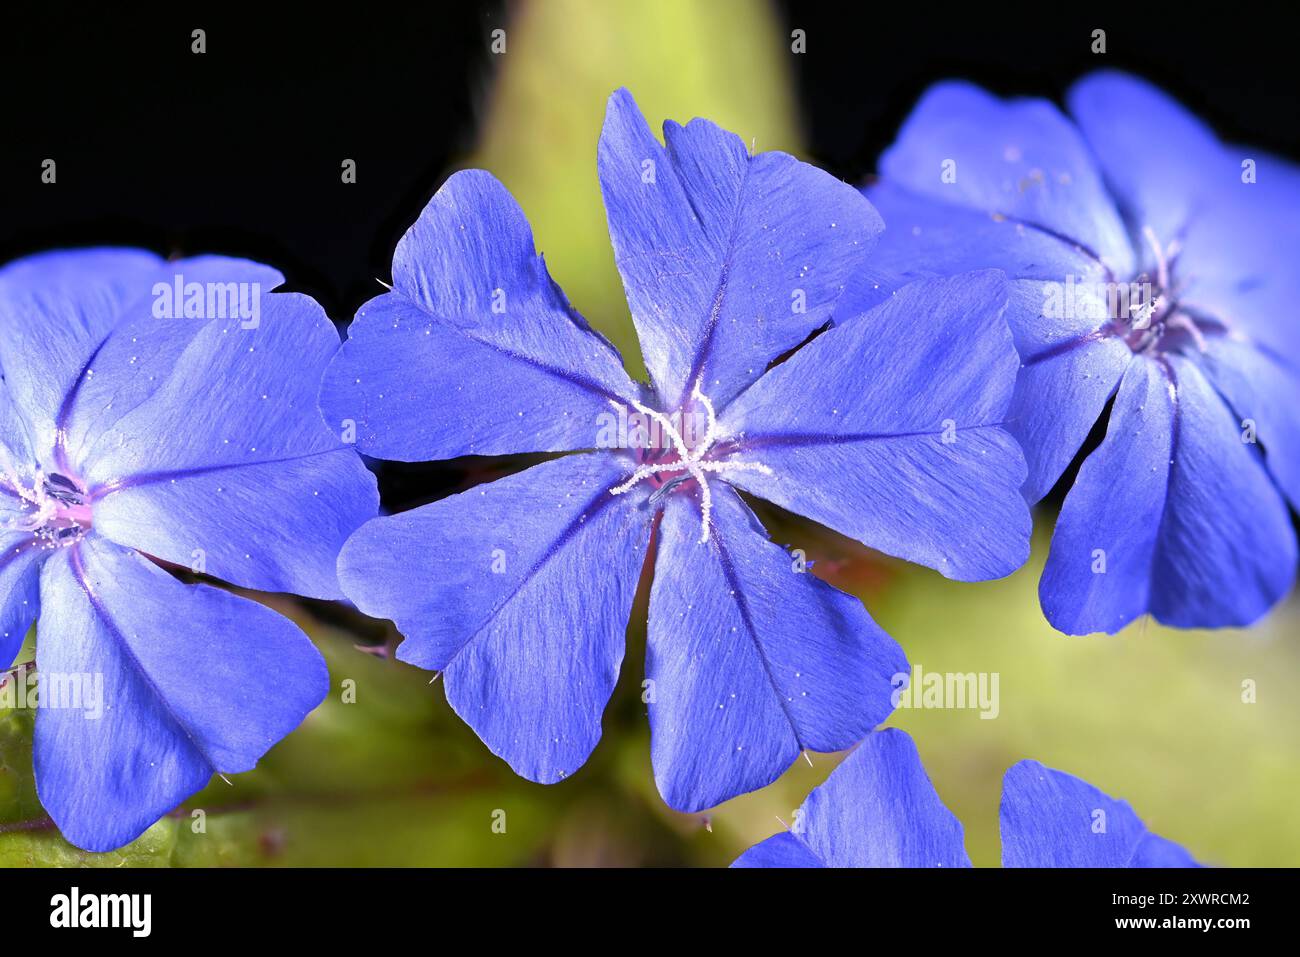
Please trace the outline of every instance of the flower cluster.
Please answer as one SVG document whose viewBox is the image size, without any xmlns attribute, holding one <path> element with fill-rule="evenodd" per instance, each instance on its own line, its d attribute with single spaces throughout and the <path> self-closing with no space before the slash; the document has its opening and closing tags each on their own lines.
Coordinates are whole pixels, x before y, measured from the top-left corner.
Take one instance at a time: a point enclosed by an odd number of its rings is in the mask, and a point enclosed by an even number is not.
<svg viewBox="0 0 1300 957">
<path fill-rule="evenodd" d="M 874 547 L 966 581 L 1006 576 L 1026 559 L 1029 530 L 1021 452 L 1002 426 L 1019 362 L 1005 321 L 1006 284 L 996 270 L 915 283 L 861 314 L 840 309 L 842 291 L 864 270 L 882 222 L 857 191 L 780 152 L 751 155 L 739 138 L 704 120 L 664 125 L 665 146 L 655 139 L 626 91 L 611 97 L 599 146 L 598 167 L 615 254 L 652 382 L 632 383 L 613 347 L 584 323 L 546 272 L 523 215 L 504 188 L 485 172 L 465 172 L 449 178 L 396 248 L 392 289 L 363 307 L 324 379 L 321 405 L 331 423 L 355 422 L 361 452 L 405 461 L 528 451 L 565 453 L 521 473 L 367 525 L 348 541 L 338 563 L 344 591 L 365 613 L 393 620 L 406 638 L 397 657 L 441 673 L 451 707 L 520 775 L 549 784 L 574 773 L 594 749 L 620 666 L 632 599 L 654 537 L 645 675 L 656 783 L 669 805 L 693 812 L 772 782 L 804 751 L 836 751 L 852 745 L 891 712 L 892 676 L 907 670 L 906 658 L 857 600 L 830 587 L 769 539 L 740 491 L 768 500 Z M 667 447 L 602 448 L 594 437 L 610 407 L 632 410 L 658 423 Z M 454 415 L 429 417 L 430 401 Z"/>
<path fill-rule="evenodd" d="M 1106 430 L 1065 496 L 1040 590 L 1045 616 L 1064 632 L 1115 631 L 1143 614 L 1184 627 L 1250 624 L 1278 602 L 1296 578 L 1297 546 L 1287 506 L 1300 504 L 1300 333 L 1293 315 L 1300 248 L 1300 174 L 1290 165 L 1224 144 L 1164 95 L 1129 77 L 1099 73 L 1070 93 L 1071 121 L 1045 101 L 1001 101 L 967 84 L 942 84 L 927 93 L 880 163 L 880 179 L 862 192 L 784 153 L 752 153 L 740 138 L 700 118 L 653 134 L 626 90 L 610 97 L 596 160 L 611 240 L 650 381 L 634 382 L 615 348 L 585 322 L 548 274 L 522 210 L 486 171 L 450 176 L 396 246 L 389 290 L 361 307 L 343 343 L 320 307 L 263 264 L 214 256 L 167 262 L 141 250 L 99 249 L 33 255 L 0 268 L 0 667 L 14 662 L 34 622 L 39 673 L 93 684 L 102 709 L 40 708 L 33 747 L 39 798 L 69 841 L 95 851 L 124 845 L 219 773 L 247 770 L 321 701 L 329 684 L 322 656 L 289 620 L 209 582 L 351 602 L 402 631 L 398 658 L 441 675 L 449 704 L 520 776 L 550 784 L 577 772 L 598 743 L 638 585 L 650 579 L 644 691 L 656 784 L 669 806 L 695 812 L 771 783 L 803 752 L 858 748 L 806 802 L 791 829 L 750 849 L 737 866 L 968 866 L 960 825 L 939 799 L 905 733 L 873 730 L 890 715 L 906 656 L 862 606 L 769 538 L 752 504 L 761 499 L 875 549 L 963 582 L 1005 577 L 1028 558 L 1031 507 L 1059 481 L 1099 420 Z M 1025 761 L 1006 772 L 1001 816 L 1004 863 L 1015 866 L 1193 865 L 1185 850 L 1150 833 L 1127 805 L 1068 775 Z M 358 454 L 405 462 L 543 452 L 542 464 L 409 511 L 379 517 L 376 484 Z"/>
</svg>

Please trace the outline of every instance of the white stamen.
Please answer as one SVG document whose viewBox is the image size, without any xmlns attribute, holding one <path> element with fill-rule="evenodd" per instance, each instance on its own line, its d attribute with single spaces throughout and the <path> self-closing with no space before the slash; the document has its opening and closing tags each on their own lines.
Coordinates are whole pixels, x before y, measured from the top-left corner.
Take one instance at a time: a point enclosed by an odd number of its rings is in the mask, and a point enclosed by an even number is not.
<svg viewBox="0 0 1300 957">
<path fill-rule="evenodd" d="M 700 382 L 698 378 L 691 393 L 692 398 L 698 401 L 705 407 L 707 418 L 706 433 L 702 445 L 706 450 L 713 445 L 717 438 L 716 428 L 717 424 L 715 409 L 709 398 L 703 394 L 700 388 Z"/>
<path fill-rule="evenodd" d="M 617 495 L 626 493 L 643 479 L 660 471 L 666 470 L 671 466 L 653 465 L 640 465 L 628 478 L 625 482 L 610 490 L 610 494 Z"/>
<path fill-rule="evenodd" d="M 1143 226 L 1143 234 L 1152 250 L 1156 260 L 1157 268 L 1157 277 L 1159 288 L 1163 290 L 1169 285 L 1169 274 L 1168 261 L 1151 226 Z"/>
<path fill-rule="evenodd" d="M 629 403 L 640 413 L 659 423 L 669 438 L 678 456 L 678 461 L 641 464 L 632 471 L 624 482 L 609 491 L 614 495 L 625 494 L 644 479 L 663 472 L 684 471 L 699 484 L 701 492 L 701 544 L 707 543 L 710 537 L 712 506 L 712 495 L 707 475 L 731 472 L 750 471 L 770 475 L 773 470 L 758 462 L 716 461 L 703 459 L 720 437 L 715 409 L 710 399 L 702 392 L 698 378 L 691 392 L 691 398 L 703 405 L 707 418 L 705 436 L 695 448 L 688 448 L 681 434 L 669 417 L 634 400 Z M 619 404 L 611 399 L 611 404 L 618 408 Z M 668 490 L 669 485 L 659 491 Z"/>
<path fill-rule="evenodd" d="M 699 543 L 704 544 L 708 542 L 711 524 L 712 499 L 710 486 L 701 473 L 699 480 L 701 491 L 701 502 L 702 524 Z"/>
<path fill-rule="evenodd" d="M 675 427 L 669 417 L 655 410 L 648 408 L 635 400 L 631 400 L 632 406 L 639 412 L 654 419 L 665 430 L 673 444 L 675 450 L 682 459 L 689 459 L 689 452 L 681 435 Z M 610 404 L 618 408 L 618 403 L 611 399 Z"/>
</svg>

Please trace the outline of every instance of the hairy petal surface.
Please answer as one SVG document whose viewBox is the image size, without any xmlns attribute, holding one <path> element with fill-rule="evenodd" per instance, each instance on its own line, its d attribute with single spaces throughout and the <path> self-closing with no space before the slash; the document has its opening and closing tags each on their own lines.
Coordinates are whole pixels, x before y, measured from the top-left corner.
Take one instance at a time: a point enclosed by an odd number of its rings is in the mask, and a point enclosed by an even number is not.
<svg viewBox="0 0 1300 957">
<path fill-rule="evenodd" d="M 1029 472 L 1023 491 L 1028 502 L 1037 502 L 1049 492 L 1081 448 L 1112 397 L 1134 355 L 1122 338 L 1108 334 L 1097 318 L 1043 320 L 1040 315 L 1044 303 L 1061 285 L 1024 280 L 1013 282 L 1009 313 L 1015 343 L 1023 361 L 1006 417 L 1006 427 L 1021 446 Z"/>
<path fill-rule="evenodd" d="M 1222 337 L 1209 340 L 1201 361 L 1202 371 L 1234 412 L 1243 438 L 1252 437 L 1263 449 L 1266 464 L 1277 485 L 1284 491 L 1293 508 L 1300 510 L 1300 413 L 1295 398 L 1300 395 L 1300 369 L 1272 354 L 1231 338 Z"/>
<path fill-rule="evenodd" d="M 944 805 L 925 772 L 912 739 L 899 729 L 886 729 L 872 733 L 838 766 L 823 785 L 813 790 L 798 811 L 792 831 L 772 837 L 745 852 L 732 867 L 969 867 L 961 824 Z"/>
<path fill-rule="evenodd" d="M 595 447 L 600 417 L 638 395 L 615 349 L 580 317 L 547 272 L 524 214 L 505 188 L 487 172 L 473 169 L 450 176 L 402 239 L 394 255 L 392 291 L 362 306 L 322 384 L 321 403 L 327 419 L 339 429 L 353 423 L 361 452 L 401 461 L 422 461 L 463 455 L 572 450 Z"/>
<path fill-rule="evenodd" d="M 340 576 L 345 592 L 365 614 L 393 620 L 405 638 L 397 657 L 422 668 L 442 671 L 448 702 L 490 748 L 520 775 L 542 783 L 554 783 L 581 767 L 600 738 L 602 712 L 612 692 L 623 656 L 625 629 L 648 542 L 651 514 L 641 499 L 610 495 L 629 468 L 615 455 L 594 452 L 561 458 L 416 509 L 366 523 L 348 542 L 339 558 Z"/>
<path fill-rule="evenodd" d="M 1127 803 L 1113 798 L 1077 777 L 1046 767 L 1036 761 L 1024 760 L 1010 768 L 1005 775 L 999 815 L 1003 867 L 1196 867 L 1198 863 L 1181 847 L 1150 832 Z"/>
<path fill-rule="evenodd" d="M 597 159 L 612 243 L 647 366 L 664 408 L 676 408 L 697 382 L 719 408 L 761 375 L 770 361 L 797 345 L 828 320 L 848 280 L 859 271 L 883 226 L 874 209 L 854 189 L 780 151 L 751 156 L 740 138 L 703 119 L 664 124 L 665 147 L 655 139 L 630 94 L 622 89 L 610 97 Z"/>
<path fill-rule="evenodd" d="M 48 470 L 69 471 L 70 450 L 79 447 L 160 386 L 186 336 L 202 326 L 202 321 L 180 317 L 166 324 L 153 316 L 159 287 L 173 288 L 178 275 L 186 283 L 240 282 L 256 284 L 268 291 L 284 282 L 281 274 L 270 267 L 243 260 L 208 255 L 169 263 L 145 250 L 107 248 L 46 253 L 15 261 L 0 271 L 0 362 L 13 399 L 28 426 L 32 445 Z M 135 319 L 138 340 L 122 339 L 117 347 L 103 351 L 112 331 Z M 175 349 L 158 351 L 158 341 L 176 343 Z"/>
<path fill-rule="evenodd" d="M 990 271 L 909 284 L 869 313 L 826 332 L 750 387 L 721 417 L 725 434 L 742 437 L 743 457 L 769 466 L 771 475 L 756 471 L 730 473 L 733 484 L 892 555 L 923 564 L 957 580 L 980 580 L 1008 575 L 1026 560 L 1031 517 L 1019 490 L 1026 476 L 1023 454 L 1002 426 L 1020 362 L 1002 315 L 1007 293 L 1002 274 Z"/>
<path fill-rule="evenodd" d="M 26 428 L 9 398 L 7 383 L 0 378 L 0 672 L 8 669 L 16 659 L 39 609 L 39 564 L 49 552 L 23 527 L 32 511 L 22 497 L 22 491 L 30 486 L 30 472 L 34 459 L 27 443 Z"/>
<path fill-rule="evenodd" d="M 777 834 L 751 847 L 730 865 L 733 868 L 753 869 L 758 868 L 823 868 L 828 866 L 793 832 L 787 831 Z"/>
<path fill-rule="evenodd" d="M 1232 181 L 1240 183 L 1240 169 L 1224 152 L 1211 130 L 1177 102 L 1147 82 L 1118 71 L 1106 70 L 1094 72 L 1073 85 L 1067 97 L 1068 107 L 1084 138 L 1090 143 L 1095 162 L 1132 231 L 1148 226 L 1165 242 L 1182 233 L 1191 219 L 1205 210 L 1205 203 Z"/>
<path fill-rule="evenodd" d="M 1005 316 L 1023 364 L 1006 418 L 1006 428 L 1021 445 L 1029 469 L 1023 493 L 1032 504 L 1048 493 L 1080 448 L 1117 385 L 1131 354 L 1122 340 L 1107 334 L 1106 270 L 1102 263 L 1067 237 L 1027 227 L 1024 223 L 920 196 L 887 182 L 867 191 L 890 223 L 862 279 L 846 295 L 840 314 L 852 315 L 854 308 L 876 306 L 901 286 L 918 278 L 952 275 L 968 269 L 1000 268 L 1012 279 Z"/>
<path fill-rule="evenodd" d="M 1052 626 L 1067 633 L 1114 632 L 1147 611 L 1166 624 L 1184 627 L 1217 627 L 1251 624 L 1285 595 L 1294 579 L 1297 559 L 1295 539 L 1283 499 L 1270 478 L 1255 447 L 1243 443 L 1232 414 L 1192 363 L 1175 355 L 1162 361 L 1141 359 L 1132 363 L 1121 384 L 1102 445 L 1086 460 L 1062 508 L 1039 589 L 1044 611 Z"/>
<path fill-rule="evenodd" d="M 42 706 L 37 715 L 34 749 L 37 788 L 42 803 L 68 840 L 86 850 L 105 851 L 127 844 L 163 815 L 206 784 L 213 773 L 249 771 L 270 747 L 295 728 L 326 694 L 329 682 L 323 658 L 295 625 L 262 606 L 209 586 L 185 586 L 139 555 L 93 535 L 53 555 L 42 568 L 37 660 L 43 700 L 54 694 L 55 681 L 81 690 L 83 708 Z M 97 695 L 102 709 L 86 707 Z"/>
<path fill-rule="evenodd" d="M 1247 337 L 1300 365 L 1300 330 L 1295 304 L 1300 296 L 1300 275 L 1293 266 L 1300 257 L 1300 167 L 1254 148 L 1220 143 L 1212 131 L 1174 99 L 1141 79 L 1108 69 L 1089 75 L 1072 87 L 1068 98 L 1071 111 L 1090 145 L 1133 235 L 1148 227 L 1162 244 L 1176 243 L 1178 298 L 1185 309 L 1230 328 L 1238 338 Z M 1143 246 L 1143 269 L 1155 271 L 1151 251 Z"/>
<path fill-rule="evenodd" d="M 1072 123 L 1045 100 L 1003 100 L 965 82 L 943 82 L 930 88 L 907 119 L 895 143 L 882 155 L 879 168 L 883 178 L 914 193 L 1007 220 L 1062 239 L 1120 276 L 1133 269 L 1133 254 L 1125 228 L 1110 199 L 1087 144 Z"/>
<path fill-rule="evenodd" d="M 27 634 L 39 611 L 39 593 L 40 563 L 48 554 L 28 533 L 0 532 L 0 672 L 7 670 L 14 662 L 22 648 Z"/>
<path fill-rule="evenodd" d="M 666 802 L 679 810 L 696 811 L 771 783 L 806 749 L 824 752 L 848 748 L 891 712 L 892 677 L 909 669 L 901 649 L 870 617 L 859 601 L 814 577 L 772 541 L 738 495 L 722 483 L 715 484 L 709 540 L 700 543 L 700 506 L 690 495 L 671 495 L 664 510 L 650 602 L 646 673 L 654 689 L 649 711 L 656 782 Z"/>
<path fill-rule="evenodd" d="M 862 191 L 885 219 L 886 228 L 863 270 L 880 288 L 866 306 L 876 305 L 892 290 L 914 280 L 987 269 L 1001 269 L 1012 278 L 1057 282 L 1068 274 L 1083 280 L 1105 279 L 1106 267 L 1077 242 L 1060 235 L 1025 225 L 1021 222 L 973 207 L 958 206 L 926 193 L 914 192 L 891 180 L 884 180 Z M 864 292 L 856 281 L 845 295 L 858 299 Z M 845 307 L 843 314 L 852 315 L 854 310 Z"/>
<path fill-rule="evenodd" d="M 356 454 L 320 418 L 316 397 L 320 374 L 338 346 L 338 334 L 319 306 L 307 296 L 287 293 L 263 296 L 258 327 L 245 329 L 239 320 L 210 320 L 189 331 L 179 327 L 194 320 L 147 320 L 174 328 L 185 344 L 162 343 L 159 352 L 169 356 L 170 374 L 164 383 L 101 434 L 77 466 L 90 487 L 96 529 L 114 541 L 246 587 L 332 599 L 341 595 L 334 563 L 347 536 L 377 511 L 376 482 Z M 128 394 L 134 383 L 120 365 L 108 374 L 120 378 Z M 130 324 L 110 338 L 106 349 L 135 332 Z"/>
<path fill-rule="evenodd" d="M 1235 147 L 1231 169 L 1213 186 L 1214 202 L 1207 201 L 1205 210 L 1194 214 L 1183 234 L 1176 267 L 1181 281 L 1180 303 L 1187 312 L 1226 328 L 1233 340 L 1247 342 L 1294 370 L 1300 369 L 1300 273 L 1294 266 L 1300 259 L 1300 167 L 1253 149 Z M 1242 182 L 1243 172 L 1237 164 L 1252 163 L 1254 181 Z"/>
</svg>

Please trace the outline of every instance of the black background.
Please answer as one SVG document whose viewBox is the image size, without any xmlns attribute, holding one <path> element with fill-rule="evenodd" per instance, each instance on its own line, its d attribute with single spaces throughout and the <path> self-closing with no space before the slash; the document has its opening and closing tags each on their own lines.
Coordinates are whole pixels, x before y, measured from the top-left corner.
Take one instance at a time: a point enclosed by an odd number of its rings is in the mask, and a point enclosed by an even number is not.
<svg viewBox="0 0 1300 957">
<path fill-rule="evenodd" d="M 0 96 L 3 130 L 0 164 L 0 261 L 51 246 L 102 243 L 142 245 L 164 253 L 226 252 L 265 260 L 283 269 L 294 288 L 314 293 L 334 318 L 344 321 L 375 292 L 374 277 L 387 275 L 393 244 L 447 174 L 449 164 L 472 148 L 496 64 L 488 49 L 490 30 L 508 24 L 510 8 L 498 3 L 428 3 L 417 7 L 315 5 L 296 15 L 255 6 L 236 13 L 225 7 L 43 6 L 6 10 L 0 30 Z M 1049 3 L 1012 7 L 803 3 L 779 3 L 786 25 L 808 31 L 808 53 L 792 57 L 812 156 L 836 175 L 856 181 L 866 176 L 922 90 L 939 77 L 964 76 L 1003 94 L 1061 95 L 1075 77 L 1102 64 L 1137 71 L 1170 90 L 1229 138 L 1292 156 L 1300 155 L 1300 68 L 1292 30 L 1264 17 L 1261 6 L 1197 19 L 1188 6 L 1066 13 Z M 363 172 L 354 186 L 340 184 L 340 162 L 353 157 Z M 58 162 L 57 187 L 40 183 L 40 162 L 50 156 Z M 1089 50 L 1093 27 L 1106 28 L 1108 53 L 1097 58 Z M 207 54 L 192 55 L 190 31 L 207 30 Z"/>
<path fill-rule="evenodd" d="M 1215 4 L 1213 15 L 1192 13 L 1199 4 L 968 4 L 950 12 L 943 4 L 911 2 L 854 19 L 846 15 L 847 5 L 787 2 L 780 4 L 788 24 L 809 30 L 808 54 L 794 59 L 813 153 L 823 167 L 856 182 L 873 171 L 875 158 L 888 146 L 919 95 L 935 80 L 950 77 L 970 79 L 1001 95 L 1041 95 L 1061 102 L 1068 87 L 1086 72 L 1105 67 L 1135 72 L 1170 92 L 1226 139 L 1296 158 L 1300 153 L 1300 57 L 1294 25 L 1269 18 L 1264 7 Z M 1092 30 L 1106 30 L 1106 55 L 1091 53 Z M 1157 153 L 1164 145 L 1153 138 L 1150 148 Z"/>
<path fill-rule="evenodd" d="M 482 939 L 492 950 L 535 950 L 539 943 L 613 948 L 637 936 L 707 951 L 829 953 L 837 939 L 862 952 L 934 954 L 950 942 L 970 951 L 1029 952 L 1032 940 L 1081 944 L 1124 939 L 1172 944 L 1208 943 L 1219 952 L 1258 948 L 1287 929 L 1294 870 L 1181 870 L 1064 869 L 901 869 L 884 872 L 837 870 L 725 869 L 461 870 L 453 874 L 376 870 L 67 870 L 27 870 L 5 890 L 12 931 L 43 954 L 47 943 L 138 945 L 127 929 L 51 929 L 49 919 L 55 893 L 151 893 L 152 940 L 171 951 L 220 934 L 217 946 L 240 947 L 252 940 L 285 938 L 293 948 L 336 951 L 342 946 L 409 950 Z M 1192 930 L 1116 928 L 1115 918 L 1208 918 L 1249 918 L 1250 928 Z M 1155 895 L 1171 893 L 1178 906 L 1119 906 L 1113 895 Z M 1184 893 L 1241 895 L 1237 904 L 1182 904 Z"/>
<path fill-rule="evenodd" d="M 405 6 L 321 4 L 291 12 L 263 7 L 45 6 L 5 10 L 0 28 L 0 144 L 0 261 L 49 247 L 94 244 L 138 245 L 171 255 L 218 252 L 255 258 L 281 268 L 291 288 L 310 293 L 341 323 L 378 291 L 374 279 L 387 277 L 393 246 L 453 166 L 474 145 L 498 61 L 488 50 L 492 29 L 509 25 L 510 5 L 494 2 Z M 1089 6 L 1088 13 L 1047 3 L 1015 6 L 780 2 L 785 28 L 806 30 L 807 53 L 792 58 L 809 150 L 816 161 L 843 179 L 863 181 L 924 88 L 939 77 L 964 76 L 1003 94 L 1061 95 L 1075 78 L 1101 65 L 1132 70 L 1167 88 L 1227 138 L 1293 157 L 1300 155 L 1300 70 L 1290 28 L 1266 18 L 1260 6 L 1196 16 L 1189 7 Z M 425 500 L 463 480 L 445 469 L 386 465 L 380 477 L 390 508 Z M 339 166 L 345 157 L 358 161 L 357 184 L 342 185 Z M 1089 49 L 1095 27 L 1107 32 L 1107 54 L 1097 57 Z M 57 186 L 40 183 L 41 161 L 57 160 Z M 191 53 L 191 30 L 206 30 L 207 53 Z"/>
</svg>

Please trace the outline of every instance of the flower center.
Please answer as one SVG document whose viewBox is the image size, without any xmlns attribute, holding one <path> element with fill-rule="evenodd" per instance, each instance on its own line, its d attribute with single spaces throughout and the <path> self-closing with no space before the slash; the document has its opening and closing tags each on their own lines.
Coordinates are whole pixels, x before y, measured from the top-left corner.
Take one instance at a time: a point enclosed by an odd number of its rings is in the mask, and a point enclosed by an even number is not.
<svg viewBox="0 0 1300 957">
<path fill-rule="evenodd" d="M 74 544 L 82 539 L 92 525 L 92 509 L 83 486 L 75 479 L 56 473 L 45 473 L 39 468 L 34 469 L 28 478 L 24 478 L 12 465 L 6 463 L 0 471 L 0 491 L 7 492 L 20 501 L 19 513 L 6 518 L 3 524 L 13 530 L 31 533 L 36 541 L 44 547 L 52 549 Z"/>
<path fill-rule="evenodd" d="M 721 440 L 713 403 L 702 393 L 697 379 L 686 407 L 675 418 L 632 401 L 633 409 L 657 424 L 669 441 L 670 448 L 638 449 L 637 463 L 625 482 L 610 490 L 613 495 L 625 494 L 644 480 L 654 489 L 650 496 L 651 503 L 657 504 L 663 497 L 678 490 L 699 486 L 702 520 L 700 543 L 709 540 L 712 497 L 708 476 L 741 471 L 754 471 L 771 475 L 771 468 L 758 462 L 734 460 L 728 457 L 743 451 L 735 442 Z M 689 428 L 687 423 L 698 422 L 701 412 L 704 418 L 703 430 Z M 619 403 L 610 401 L 618 409 Z"/>
<path fill-rule="evenodd" d="M 1153 277 L 1150 271 L 1143 272 L 1128 284 L 1126 296 L 1112 322 L 1118 335 L 1122 335 L 1132 351 L 1137 354 L 1162 353 L 1191 344 L 1199 351 L 1205 351 L 1204 336 L 1194 317 L 1180 307 L 1179 297 L 1185 285 L 1174 277 L 1174 267 L 1180 248 L 1177 238 L 1163 247 L 1149 226 L 1143 228 L 1143 235 L 1152 251 L 1155 267 Z"/>
</svg>

